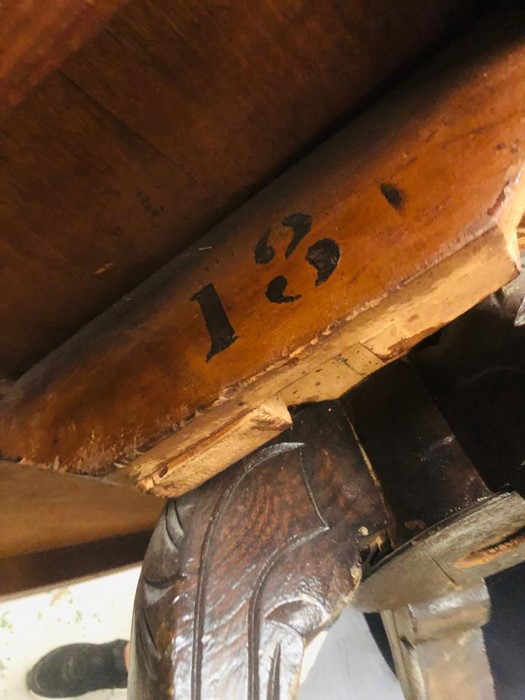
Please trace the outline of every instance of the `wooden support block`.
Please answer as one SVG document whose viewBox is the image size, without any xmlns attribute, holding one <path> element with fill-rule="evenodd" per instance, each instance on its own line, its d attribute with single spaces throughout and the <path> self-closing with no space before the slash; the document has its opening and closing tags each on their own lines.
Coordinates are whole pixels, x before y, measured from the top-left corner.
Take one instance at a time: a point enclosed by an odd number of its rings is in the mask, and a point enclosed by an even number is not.
<svg viewBox="0 0 525 700">
<path fill-rule="evenodd" d="M 370 374 L 383 366 L 383 361 L 376 355 L 359 343 L 340 353 L 337 357 L 326 362 L 318 368 L 284 389 L 281 396 L 290 405 L 337 398 Z"/>
<path fill-rule="evenodd" d="M 202 483 L 221 470 L 225 462 L 235 462 L 249 454 L 262 444 L 272 439 L 291 426 L 292 420 L 285 403 L 280 397 L 242 414 L 233 421 L 225 425 L 219 423 L 217 429 L 196 442 L 192 422 L 161 442 L 134 461 L 131 471 L 127 470 L 126 477 L 130 476 L 138 481 L 145 490 L 169 496 L 175 491 L 185 492 L 190 490 L 197 480 Z"/>
<path fill-rule="evenodd" d="M 383 612 L 382 618 L 394 659 L 397 676 L 401 685 L 404 697 L 414 700 L 442 700 L 446 698 L 460 697 L 464 700 L 497 700 L 489 661 L 481 628 L 490 619 L 490 597 L 484 582 L 465 589 L 459 587 L 447 595 L 421 603 Z"/>
<path fill-rule="evenodd" d="M 334 379 L 342 393 L 369 371 L 404 354 L 415 343 L 515 276 L 519 263 L 515 231 L 525 208 L 525 134 L 525 61 L 524 22 L 504 12 L 493 16 L 271 185 L 207 235 L 25 375 L 15 385 L 0 404 L 0 449 L 3 456 L 66 470 L 105 474 L 117 463 L 130 466 L 120 470 L 141 487 L 158 493 L 180 494 L 231 463 L 238 455 L 217 445 L 246 414 L 281 394 L 289 404 L 309 398 L 321 399 L 335 395 L 333 369 L 347 353 L 365 352 L 365 364 Z M 214 455 L 209 467 L 188 470 L 202 444 Z M 251 448 L 263 443 L 271 432 L 261 431 L 248 441 Z M 173 453 L 156 458 L 155 445 L 173 445 Z"/>
</svg>

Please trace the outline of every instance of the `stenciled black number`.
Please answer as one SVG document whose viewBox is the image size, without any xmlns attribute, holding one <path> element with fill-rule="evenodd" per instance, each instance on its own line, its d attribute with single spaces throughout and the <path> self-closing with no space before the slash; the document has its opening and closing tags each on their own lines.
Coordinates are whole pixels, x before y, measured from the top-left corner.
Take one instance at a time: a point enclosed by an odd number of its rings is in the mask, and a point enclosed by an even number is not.
<svg viewBox="0 0 525 700">
<path fill-rule="evenodd" d="M 317 270 L 316 286 L 323 284 L 332 274 L 337 267 L 340 257 L 339 245 L 333 239 L 323 238 L 310 246 L 305 257 L 306 261 Z M 292 238 L 285 252 L 285 259 L 289 258 L 306 235 L 312 230 L 312 216 L 304 213 L 293 213 L 283 219 L 281 223 L 283 227 L 292 229 Z M 301 298 L 302 294 L 291 295 L 285 294 L 288 283 L 286 276 L 280 275 L 271 280 L 267 285 L 266 294 L 267 299 L 273 303 L 291 303 Z M 275 258 L 275 250 L 270 244 L 271 229 L 268 229 L 256 244 L 254 254 L 255 261 L 259 264 L 267 264 Z"/>
<path fill-rule="evenodd" d="M 307 252 L 306 259 L 317 271 L 317 277 L 314 285 L 318 286 L 325 282 L 332 274 L 338 265 L 340 255 L 340 250 L 338 245 L 333 239 L 321 239 L 309 247 Z"/>
<path fill-rule="evenodd" d="M 211 346 L 206 358 L 207 361 L 233 344 L 238 339 L 230 322 L 220 298 L 213 284 L 210 283 L 192 296 L 191 300 L 199 303 L 211 341 Z"/>
<path fill-rule="evenodd" d="M 192 296 L 191 300 L 199 303 L 211 341 L 211 346 L 206 358 L 207 361 L 229 347 L 236 341 L 237 337 L 214 285 L 210 283 Z M 335 240 L 324 238 L 313 243 L 306 252 L 305 261 L 317 270 L 315 286 L 319 286 L 328 280 L 338 265 L 340 257 L 340 248 Z M 305 237 L 310 233 L 312 226 L 312 217 L 308 214 L 297 212 L 289 215 L 282 220 L 282 226 L 291 230 L 291 239 L 285 251 L 285 258 L 288 259 L 294 252 Z M 301 298 L 301 294 L 290 295 L 285 292 L 289 282 L 284 275 L 278 275 L 268 283 L 265 294 L 268 300 L 273 303 L 293 303 Z M 266 265 L 274 259 L 276 252 L 270 243 L 271 229 L 268 229 L 261 237 L 255 246 L 254 257 L 257 264 Z"/>
</svg>

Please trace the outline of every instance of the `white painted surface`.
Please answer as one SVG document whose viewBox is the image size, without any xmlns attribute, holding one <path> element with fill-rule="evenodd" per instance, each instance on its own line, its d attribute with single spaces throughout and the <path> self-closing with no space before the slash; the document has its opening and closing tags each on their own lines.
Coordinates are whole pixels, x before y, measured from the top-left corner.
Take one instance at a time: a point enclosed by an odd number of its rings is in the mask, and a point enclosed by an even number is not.
<svg viewBox="0 0 525 700">
<path fill-rule="evenodd" d="M 26 689 L 25 676 L 29 668 L 44 654 L 60 645 L 80 642 L 101 643 L 117 638 L 129 638 L 134 594 L 140 570 L 138 566 L 101 577 L 57 588 L 49 591 L 0 602 L 0 699 L 5 700 L 26 700 L 32 697 Z M 85 694 L 83 700 L 123 700 L 126 696 L 125 691 L 107 691 Z"/>
<path fill-rule="evenodd" d="M 26 689 L 25 678 L 28 669 L 46 652 L 60 645 L 81 642 L 99 643 L 129 636 L 134 593 L 140 571 L 138 566 L 109 575 L 57 588 L 47 592 L 0 601 L 0 700 L 26 700 L 31 697 Z M 363 616 L 350 608 L 344 612 L 339 620 L 329 631 L 320 649 L 312 647 L 305 662 L 311 667 L 301 687 L 299 700 L 403 700 L 398 683 L 379 653 Z M 82 696 L 84 700 L 123 700 L 126 692 L 106 690 Z M 312 667 L 310 662 L 317 651 L 317 657 Z"/>
<path fill-rule="evenodd" d="M 403 700 L 403 696 L 399 683 L 380 653 L 370 631 L 363 615 L 351 608 L 347 608 L 336 622 L 330 629 L 313 665 L 301 686 L 298 700 Z"/>
</svg>

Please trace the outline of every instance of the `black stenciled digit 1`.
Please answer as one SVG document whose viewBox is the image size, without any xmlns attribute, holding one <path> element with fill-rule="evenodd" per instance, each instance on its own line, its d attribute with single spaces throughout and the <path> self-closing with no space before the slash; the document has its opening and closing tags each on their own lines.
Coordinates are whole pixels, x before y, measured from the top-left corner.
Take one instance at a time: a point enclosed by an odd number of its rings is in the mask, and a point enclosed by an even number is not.
<svg viewBox="0 0 525 700">
<path fill-rule="evenodd" d="M 211 346 L 206 358 L 208 362 L 214 356 L 225 350 L 238 339 L 230 322 L 220 298 L 213 284 L 210 283 L 192 296 L 191 300 L 199 303 L 211 340 Z"/>
</svg>

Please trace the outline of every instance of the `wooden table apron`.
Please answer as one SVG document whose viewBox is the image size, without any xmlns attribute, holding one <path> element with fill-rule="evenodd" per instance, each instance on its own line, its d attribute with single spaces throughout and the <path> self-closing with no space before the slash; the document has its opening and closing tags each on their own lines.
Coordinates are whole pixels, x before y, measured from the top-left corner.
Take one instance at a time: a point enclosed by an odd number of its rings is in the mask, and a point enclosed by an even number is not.
<svg viewBox="0 0 525 700">
<path fill-rule="evenodd" d="M 178 450 L 170 448 L 170 436 L 187 423 L 202 440 L 281 392 L 288 404 L 296 402 L 287 388 L 351 346 L 364 347 L 380 365 L 403 353 L 411 344 L 504 283 L 517 269 L 515 230 L 523 210 L 524 179 L 521 175 L 524 154 L 525 48 L 514 38 L 507 19 L 500 33 L 509 37 L 490 47 L 491 24 L 483 25 L 296 166 L 25 375 L 0 404 L 0 450 L 4 457 L 88 472 L 106 471 L 114 465 L 132 463 L 131 476 L 138 481 L 157 473 L 145 486 L 154 490 L 169 470 L 169 461 Z M 183 491 L 212 474 L 172 478 L 170 494 Z M 259 437 L 259 445 L 289 424 L 282 415 L 266 436 Z M 298 391 L 297 401 L 325 396 L 310 397 Z"/>
</svg>

